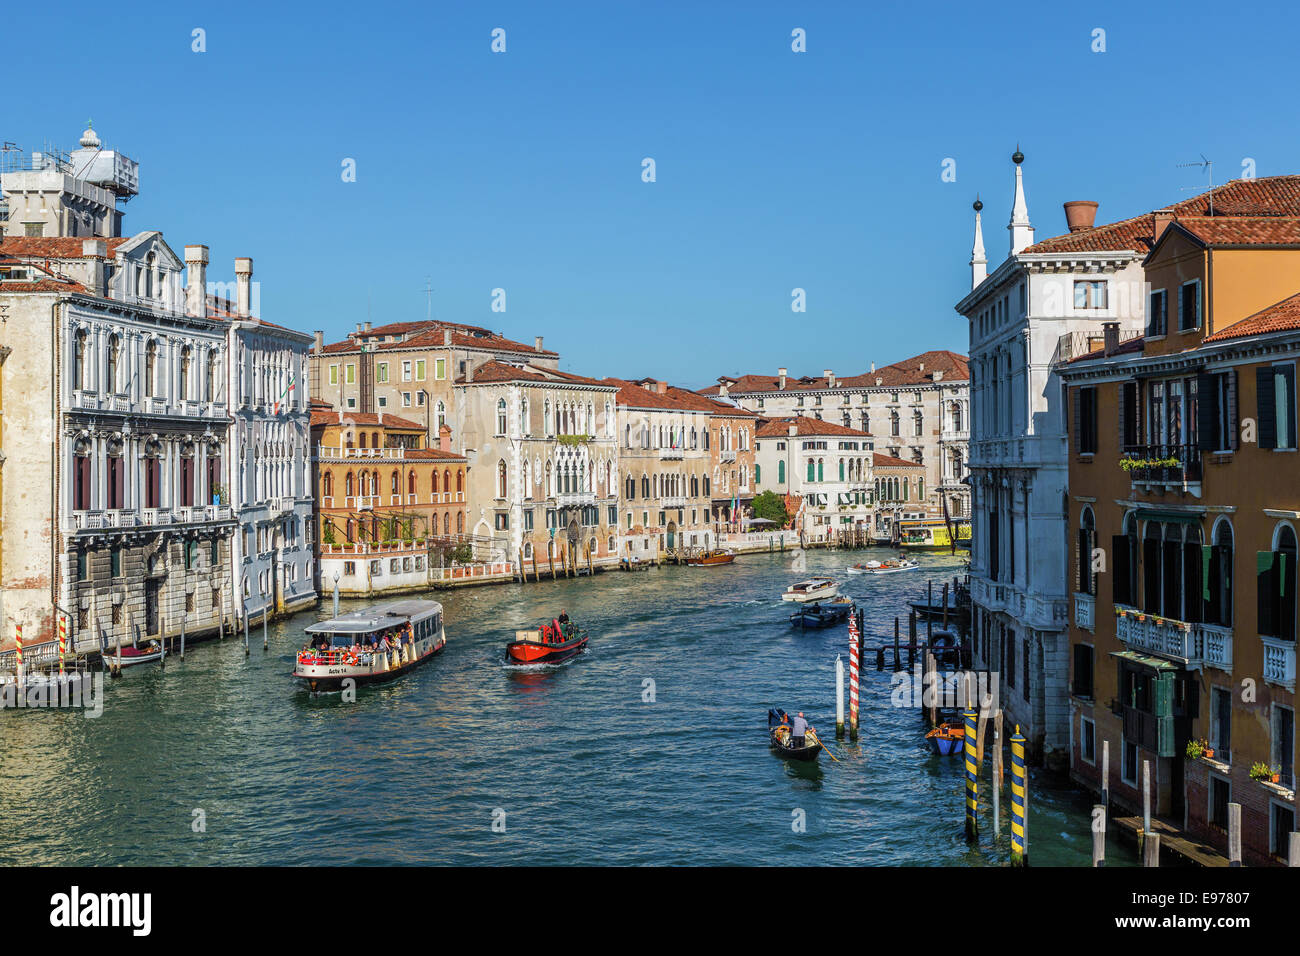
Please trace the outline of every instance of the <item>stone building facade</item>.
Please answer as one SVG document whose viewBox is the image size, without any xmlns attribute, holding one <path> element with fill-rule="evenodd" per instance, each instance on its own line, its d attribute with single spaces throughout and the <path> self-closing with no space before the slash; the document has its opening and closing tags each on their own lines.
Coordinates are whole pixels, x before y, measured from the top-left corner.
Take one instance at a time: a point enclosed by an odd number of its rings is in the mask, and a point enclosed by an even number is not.
<svg viewBox="0 0 1300 956">
<path fill-rule="evenodd" d="M 773 492 L 799 501 L 798 511 L 791 515 L 793 525 L 809 541 L 832 540 L 840 530 L 854 529 L 871 534 L 873 518 L 873 437 L 865 432 L 824 420 L 798 416 L 781 417 L 761 421 L 757 434 L 756 464 L 760 477 L 759 490 Z"/>
</svg>

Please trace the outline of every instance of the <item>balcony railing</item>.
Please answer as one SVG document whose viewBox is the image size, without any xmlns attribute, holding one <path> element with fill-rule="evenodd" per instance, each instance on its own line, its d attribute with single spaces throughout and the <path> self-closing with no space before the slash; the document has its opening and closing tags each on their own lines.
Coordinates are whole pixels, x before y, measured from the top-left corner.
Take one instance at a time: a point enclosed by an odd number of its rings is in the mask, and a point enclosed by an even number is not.
<svg viewBox="0 0 1300 956">
<path fill-rule="evenodd" d="M 1136 608 L 1124 605 L 1115 605 L 1117 638 L 1129 648 L 1154 654 L 1183 664 L 1193 669 L 1208 666 L 1231 672 L 1233 657 L 1233 639 L 1232 628 L 1213 624 L 1185 622 L 1146 613 Z M 1292 654 L 1292 676 L 1294 673 L 1294 654 Z"/>
<path fill-rule="evenodd" d="M 317 458 L 322 459 L 404 459 L 404 447 L 360 448 L 317 445 Z"/>
<path fill-rule="evenodd" d="M 558 507 L 577 507 L 590 506 L 595 504 L 597 499 L 595 492 L 568 492 L 554 495 L 555 501 Z"/>
<path fill-rule="evenodd" d="M 1088 594 L 1074 593 L 1074 609 L 1076 626 L 1090 631 L 1094 630 L 1095 622 L 1095 596 Z"/>
<path fill-rule="evenodd" d="M 735 462 L 737 459 L 737 452 L 734 450 L 723 450 L 719 452 L 719 460 L 724 463 Z"/>
<path fill-rule="evenodd" d="M 661 447 L 659 450 L 659 456 L 660 460 L 680 460 L 684 458 L 684 449 L 679 447 L 675 448 Z"/>
<path fill-rule="evenodd" d="M 1296 665 L 1296 643 L 1269 636 L 1261 636 L 1263 651 L 1265 680 L 1270 683 L 1281 685 L 1294 692 Z"/>
<path fill-rule="evenodd" d="M 1202 475 L 1201 451 L 1196 445 L 1142 445 L 1125 447 L 1123 458 L 1135 463 L 1125 468 L 1134 483 L 1183 484 L 1201 481 Z"/>
<path fill-rule="evenodd" d="M 1228 672 L 1232 672 L 1233 658 L 1232 628 L 1208 624 L 1200 624 L 1196 626 L 1196 631 L 1201 642 L 1201 655 L 1205 664 Z"/>
</svg>

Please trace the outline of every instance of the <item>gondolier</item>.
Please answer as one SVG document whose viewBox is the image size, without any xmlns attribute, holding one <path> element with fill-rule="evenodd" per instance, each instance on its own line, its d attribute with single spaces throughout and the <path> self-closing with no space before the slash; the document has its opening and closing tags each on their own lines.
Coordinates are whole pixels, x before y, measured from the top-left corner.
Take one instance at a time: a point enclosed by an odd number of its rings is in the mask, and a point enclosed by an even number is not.
<svg viewBox="0 0 1300 956">
<path fill-rule="evenodd" d="M 797 748 L 803 747 L 805 743 L 805 736 L 810 726 L 801 711 L 791 720 L 791 729 L 792 745 Z"/>
</svg>

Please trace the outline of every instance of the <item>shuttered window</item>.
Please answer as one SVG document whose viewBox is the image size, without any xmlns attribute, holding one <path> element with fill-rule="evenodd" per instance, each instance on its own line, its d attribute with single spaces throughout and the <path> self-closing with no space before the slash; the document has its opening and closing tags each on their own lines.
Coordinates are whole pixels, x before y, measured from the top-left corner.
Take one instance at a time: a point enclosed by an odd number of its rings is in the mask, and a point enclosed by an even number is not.
<svg viewBox="0 0 1300 956">
<path fill-rule="evenodd" d="M 1074 389 L 1074 446 L 1076 454 L 1094 454 L 1097 450 L 1097 389 L 1093 386 L 1079 386 Z"/>
<path fill-rule="evenodd" d="M 1238 446 L 1237 399 L 1237 374 L 1234 369 L 1219 373 L 1202 373 L 1197 376 L 1198 414 L 1197 429 L 1200 450 L 1210 452 L 1225 452 L 1235 450 Z"/>
<path fill-rule="evenodd" d="M 1295 369 L 1293 363 L 1256 368 L 1258 439 L 1259 447 L 1266 449 L 1296 449 L 1296 434 Z"/>
<path fill-rule="evenodd" d="M 1159 337 L 1167 334 L 1168 320 L 1168 297 L 1165 289 L 1151 291 L 1149 296 L 1147 333 L 1148 337 Z"/>
<path fill-rule="evenodd" d="M 1140 406 L 1138 381 L 1122 382 L 1119 389 L 1119 444 L 1121 453 L 1136 447 L 1140 442 L 1139 413 Z"/>
<path fill-rule="evenodd" d="M 1201 286 L 1199 278 L 1183 284 L 1179 289 L 1178 314 L 1180 331 L 1186 331 L 1199 328 L 1201 324 Z"/>
</svg>

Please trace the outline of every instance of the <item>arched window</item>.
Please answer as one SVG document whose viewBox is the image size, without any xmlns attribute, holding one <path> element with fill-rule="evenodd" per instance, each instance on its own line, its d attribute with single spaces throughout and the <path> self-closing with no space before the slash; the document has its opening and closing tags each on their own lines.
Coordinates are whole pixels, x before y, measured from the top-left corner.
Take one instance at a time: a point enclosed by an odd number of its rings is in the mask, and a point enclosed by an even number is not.
<svg viewBox="0 0 1300 956">
<path fill-rule="evenodd" d="M 217 398 L 217 386 L 219 379 L 219 356 L 217 350 L 213 349 L 208 354 L 207 367 L 206 398 L 207 402 L 215 402 Z"/>
<path fill-rule="evenodd" d="M 456 490 L 458 494 L 463 493 L 463 488 L 464 474 L 463 470 L 458 470 L 456 477 Z"/>
<path fill-rule="evenodd" d="M 77 329 L 74 338 L 74 387 L 78 389 L 84 389 L 88 388 L 87 363 L 87 346 L 88 334 L 85 329 Z"/>
<path fill-rule="evenodd" d="M 464 532 L 464 513 L 460 511 L 457 515 L 457 533 L 459 534 Z"/>
<path fill-rule="evenodd" d="M 1297 537 L 1288 524 L 1280 524 L 1275 531 L 1273 549 L 1270 554 L 1260 556 L 1258 577 L 1260 599 L 1259 634 L 1293 642 L 1296 636 Z"/>
<path fill-rule="evenodd" d="M 189 346 L 184 346 L 181 351 L 179 374 L 179 400 L 190 400 L 190 376 L 192 357 L 192 352 Z"/>
<path fill-rule="evenodd" d="M 143 384 L 145 396 L 153 398 L 156 394 L 156 379 L 158 350 L 157 341 L 151 338 L 146 347 L 144 380 Z"/>
<path fill-rule="evenodd" d="M 436 426 L 439 430 L 445 424 L 446 418 L 446 408 L 445 403 L 441 400 L 439 400 L 436 406 L 436 419 L 435 417 Z"/>
<path fill-rule="evenodd" d="M 438 495 L 439 491 L 439 474 L 436 469 L 432 471 L 431 478 L 431 491 L 434 496 Z"/>
<path fill-rule="evenodd" d="M 107 360 L 107 372 L 105 386 L 108 393 L 117 393 L 119 389 L 119 370 L 121 346 L 121 339 L 119 335 L 114 334 L 109 337 Z"/>
<path fill-rule="evenodd" d="M 817 462 L 817 482 L 824 482 L 824 459 L 819 458 Z"/>
<path fill-rule="evenodd" d="M 1078 593 L 1096 595 L 1096 581 L 1092 566 L 1092 554 L 1096 544 L 1095 518 L 1091 507 L 1084 506 L 1081 513 L 1078 535 L 1076 578 Z"/>
<path fill-rule="evenodd" d="M 360 435 L 360 448 L 364 449 L 368 447 L 367 444 L 367 433 L 363 432 Z"/>
<path fill-rule="evenodd" d="M 498 400 L 497 407 L 496 430 L 496 435 L 505 435 L 507 428 L 507 408 L 504 398 Z"/>
<path fill-rule="evenodd" d="M 1232 627 L 1233 614 L 1232 597 L 1234 539 L 1232 526 L 1228 519 L 1222 517 L 1214 527 L 1208 578 L 1209 591 L 1205 622 L 1226 627 Z"/>
<path fill-rule="evenodd" d="M 499 460 L 497 471 L 497 498 L 504 499 L 507 497 L 507 467 L 504 460 Z"/>
</svg>

